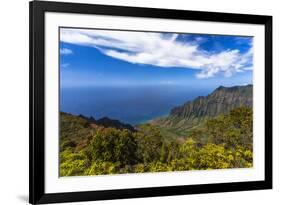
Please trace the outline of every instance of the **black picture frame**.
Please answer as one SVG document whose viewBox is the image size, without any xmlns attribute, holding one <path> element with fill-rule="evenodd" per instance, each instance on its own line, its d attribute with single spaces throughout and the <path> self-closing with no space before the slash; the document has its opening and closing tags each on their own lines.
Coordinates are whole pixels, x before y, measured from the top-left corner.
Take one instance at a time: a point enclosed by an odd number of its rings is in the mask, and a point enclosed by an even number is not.
<svg viewBox="0 0 281 205">
<path fill-rule="evenodd" d="M 176 195 L 223 192 L 251 190 L 272 189 L 272 16 L 238 14 L 207 12 L 146 8 L 84 4 L 55 2 L 37 1 L 32 1 L 29 8 L 30 14 L 30 29 L 29 38 L 30 46 L 30 76 L 30 105 L 29 109 L 30 135 L 29 152 L 30 150 L 29 178 L 29 202 L 32 204 L 38 204 L 64 202 L 84 201 L 114 199 Z M 44 46 L 44 19 L 45 12 L 79 13 L 84 14 L 92 14 L 116 16 L 147 17 L 152 18 L 173 19 L 236 23 L 264 25 L 265 29 L 265 123 L 265 180 L 261 181 L 255 181 L 228 183 L 206 184 L 161 187 L 126 189 L 99 191 L 94 191 L 63 193 L 45 193 L 45 159 L 44 135 L 45 127 L 45 101 L 45 97 Z"/>
</svg>

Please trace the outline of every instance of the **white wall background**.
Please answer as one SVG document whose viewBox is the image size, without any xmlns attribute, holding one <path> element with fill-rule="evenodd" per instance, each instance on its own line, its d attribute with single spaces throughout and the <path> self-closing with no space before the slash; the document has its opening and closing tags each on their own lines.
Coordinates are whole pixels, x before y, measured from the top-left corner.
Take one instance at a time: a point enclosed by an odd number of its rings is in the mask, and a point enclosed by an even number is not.
<svg viewBox="0 0 281 205">
<path fill-rule="evenodd" d="M 0 22 L 1 26 L 0 35 L 0 204 L 27 204 L 28 198 L 28 86 L 28 48 L 29 44 L 28 23 L 28 0 L 6 0 L 0 2 Z M 281 185 L 280 178 L 281 174 L 280 163 L 281 114 L 281 92 L 277 89 L 281 87 L 281 81 L 277 78 L 281 77 L 281 63 L 280 59 L 281 51 L 281 44 L 280 40 L 281 32 L 281 7 L 278 0 L 233 0 L 229 1 L 223 0 L 152 0 L 72 0 L 72 2 L 81 2 L 102 4 L 147 7 L 194 10 L 256 14 L 273 15 L 274 25 L 273 29 L 274 33 L 273 41 L 274 53 L 273 57 L 274 77 L 273 75 L 274 95 L 274 190 L 210 194 L 151 198 L 118 200 L 80 203 L 79 204 L 113 205 L 150 204 L 206 204 L 210 205 L 214 204 L 218 205 L 223 204 L 233 205 L 242 204 L 277 204 L 281 199 L 281 195 L 280 191 Z"/>
</svg>

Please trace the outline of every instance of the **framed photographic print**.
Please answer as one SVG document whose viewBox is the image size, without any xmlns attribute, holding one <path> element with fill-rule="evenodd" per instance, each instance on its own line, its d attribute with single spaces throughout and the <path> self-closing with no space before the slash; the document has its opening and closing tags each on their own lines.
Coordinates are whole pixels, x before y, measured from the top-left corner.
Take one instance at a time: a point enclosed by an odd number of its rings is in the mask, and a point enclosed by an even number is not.
<svg viewBox="0 0 281 205">
<path fill-rule="evenodd" d="M 145 8 L 34 1 L 30 3 L 30 203 L 34 204 L 160 196 L 265 189 L 272 189 L 272 16 L 267 16 Z"/>
</svg>

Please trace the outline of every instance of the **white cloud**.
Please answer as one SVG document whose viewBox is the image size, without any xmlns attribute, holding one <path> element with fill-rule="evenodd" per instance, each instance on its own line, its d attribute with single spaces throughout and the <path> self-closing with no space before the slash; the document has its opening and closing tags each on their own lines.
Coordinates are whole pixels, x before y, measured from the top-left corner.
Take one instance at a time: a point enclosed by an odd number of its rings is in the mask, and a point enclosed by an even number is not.
<svg viewBox="0 0 281 205">
<path fill-rule="evenodd" d="M 73 51 L 71 49 L 65 48 L 61 48 L 60 50 L 60 54 L 63 55 L 68 55 L 73 54 Z"/>
<path fill-rule="evenodd" d="M 219 53 L 209 52 L 199 48 L 200 44 L 206 40 L 199 37 L 193 41 L 184 42 L 177 40 L 178 34 L 157 33 L 145 32 L 111 31 L 102 30 L 72 29 L 61 29 L 61 41 L 73 44 L 94 47 L 98 49 L 105 55 L 131 63 L 152 65 L 162 67 L 175 67 L 191 69 L 198 69 L 197 78 L 209 78 L 214 76 L 217 74 L 222 73 L 227 77 L 232 76 L 234 73 L 241 72 L 252 69 L 251 63 L 252 61 L 252 49 L 242 54 L 238 49 L 223 51 Z"/>
<path fill-rule="evenodd" d="M 251 47 L 246 53 L 242 54 L 241 54 L 239 50 L 229 50 L 221 52 L 217 54 L 210 55 L 206 63 L 203 67 L 203 68 L 200 73 L 196 74 L 198 78 L 207 78 L 212 77 L 217 74 L 219 73 L 223 73 L 226 77 L 230 77 L 231 76 L 235 73 L 242 72 L 248 70 L 252 70 L 253 68 L 252 63 L 253 51 Z"/>
</svg>

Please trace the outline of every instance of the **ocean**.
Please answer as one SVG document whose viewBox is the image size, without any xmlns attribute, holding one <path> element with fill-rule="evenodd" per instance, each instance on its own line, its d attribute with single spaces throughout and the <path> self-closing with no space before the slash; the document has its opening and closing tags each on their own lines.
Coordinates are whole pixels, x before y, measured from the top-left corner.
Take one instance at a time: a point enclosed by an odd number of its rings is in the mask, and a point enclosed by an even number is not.
<svg viewBox="0 0 281 205">
<path fill-rule="evenodd" d="M 92 116 L 96 119 L 107 117 L 112 119 L 116 119 L 124 123 L 128 123 L 132 125 L 143 123 L 156 118 L 168 115 L 170 111 L 173 107 L 178 106 L 201 95 L 207 95 L 210 91 L 207 89 L 201 89 L 192 87 L 182 86 L 167 85 L 165 86 L 97 86 L 88 87 L 60 88 L 60 111 L 61 111 L 77 115 L 81 114 L 88 117 Z"/>
</svg>

